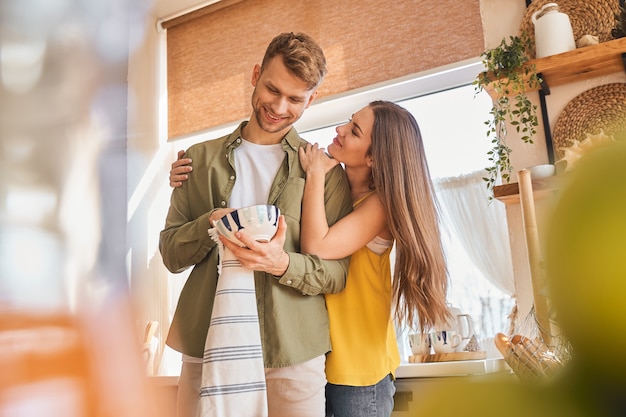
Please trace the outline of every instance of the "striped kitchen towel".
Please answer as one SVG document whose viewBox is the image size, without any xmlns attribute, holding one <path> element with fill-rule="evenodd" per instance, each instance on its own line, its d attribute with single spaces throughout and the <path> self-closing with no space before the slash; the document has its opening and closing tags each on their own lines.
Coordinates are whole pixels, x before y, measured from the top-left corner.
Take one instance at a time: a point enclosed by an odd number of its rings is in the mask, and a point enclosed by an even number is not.
<svg viewBox="0 0 626 417">
<path fill-rule="evenodd" d="M 220 257 L 219 276 L 210 325 L 205 344 L 200 395 L 201 413 L 202 417 L 234 416 L 241 417 L 264 417 L 268 416 L 265 377 L 253 272 L 243 267 L 227 248 L 217 239 L 217 232 L 215 228 L 209 230 L 211 237 L 219 243 Z"/>
</svg>

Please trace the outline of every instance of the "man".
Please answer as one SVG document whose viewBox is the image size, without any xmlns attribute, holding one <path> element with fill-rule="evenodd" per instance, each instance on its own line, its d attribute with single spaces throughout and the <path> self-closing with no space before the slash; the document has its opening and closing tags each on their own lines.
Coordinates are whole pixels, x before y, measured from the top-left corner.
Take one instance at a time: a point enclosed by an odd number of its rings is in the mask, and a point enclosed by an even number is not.
<svg viewBox="0 0 626 417">
<path fill-rule="evenodd" d="M 325 355 L 330 349 L 328 319 L 323 294 L 340 292 L 344 287 L 349 259 L 326 261 L 314 256 L 300 254 L 300 217 L 305 175 L 298 158 L 298 149 L 305 144 L 292 126 L 317 96 L 317 90 L 326 73 L 325 57 L 321 49 L 311 37 L 302 33 L 284 33 L 271 40 L 261 65 L 255 65 L 252 75 L 252 116 L 232 133 L 221 138 L 193 145 L 184 156 L 193 161 L 194 167 L 184 184 L 173 191 L 165 227 L 160 236 L 160 249 L 166 268 L 175 273 L 194 267 L 182 291 L 167 341 L 168 345 L 184 354 L 179 387 L 178 417 L 194 416 L 197 412 L 204 346 L 212 310 L 217 278 L 218 248 L 207 232 L 214 222 L 231 209 L 256 204 L 275 204 L 284 216 L 271 242 L 260 243 L 242 239 L 248 248 L 240 248 L 225 242 L 244 267 L 255 271 L 256 292 L 266 377 L 269 416 L 324 416 Z M 351 210 L 349 187 L 343 169 L 337 167 L 326 176 L 325 199 L 326 215 L 331 225 Z"/>
</svg>

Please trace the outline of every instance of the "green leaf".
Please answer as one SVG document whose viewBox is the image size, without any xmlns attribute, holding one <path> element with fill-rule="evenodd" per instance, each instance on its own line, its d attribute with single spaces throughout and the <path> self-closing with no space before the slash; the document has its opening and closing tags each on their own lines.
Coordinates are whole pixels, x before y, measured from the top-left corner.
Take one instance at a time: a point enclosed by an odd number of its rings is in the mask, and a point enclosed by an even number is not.
<svg viewBox="0 0 626 417">
<path fill-rule="evenodd" d="M 489 113 L 490 119 L 484 122 L 488 129 L 486 135 L 491 141 L 493 148 L 486 153 L 491 166 L 484 168 L 489 175 L 482 179 L 487 183 L 487 187 L 492 193 L 490 201 L 493 197 L 493 189 L 499 176 L 507 183 L 510 179 L 512 168 L 510 161 L 511 148 L 506 145 L 507 127 L 507 121 L 519 133 L 523 133 L 522 140 L 527 143 L 533 143 L 532 138 L 536 133 L 535 127 L 538 126 L 537 108 L 526 95 L 527 88 L 537 89 L 542 81 L 536 73 L 535 66 L 526 64 L 529 60 L 529 52 L 532 40 L 524 31 L 520 36 L 512 36 L 508 38 L 503 38 L 498 46 L 492 49 L 484 51 L 481 56 L 486 71 L 478 75 L 477 79 L 473 82 L 476 91 L 483 91 L 483 87 L 488 85 L 496 92 L 497 96 Z"/>
</svg>

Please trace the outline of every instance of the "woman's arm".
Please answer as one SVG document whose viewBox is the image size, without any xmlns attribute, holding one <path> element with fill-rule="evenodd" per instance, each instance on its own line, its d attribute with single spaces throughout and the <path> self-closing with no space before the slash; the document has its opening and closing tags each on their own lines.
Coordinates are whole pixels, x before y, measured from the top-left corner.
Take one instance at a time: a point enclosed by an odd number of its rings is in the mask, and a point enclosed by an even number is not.
<svg viewBox="0 0 626 417">
<path fill-rule="evenodd" d="M 307 174 L 303 199 L 301 225 L 301 246 L 302 252 L 316 255 L 324 259 L 339 259 L 350 255 L 365 245 L 386 228 L 384 208 L 377 194 L 373 194 L 346 216 L 329 228 L 324 209 L 324 190 L 325 174 L 333 167 L 339 163 L 327 156 L 323 149 L 319 149 L 317 145 L 307 145 L 306 148 L 300 148 L 300 161 Z"/>
<path fill-rule="evenodd" d="M 301 230 L 301 248 L 303 253 L 317 254 L 314 250 L 328 233 L 329 229 L 326 217 L 323 198 L 324 194 L 325 176 L 330 169 L 339 163 L 325 154 L 324 149 L 319 149 L 318 144 L 312 145 L 308 144 L 298 150 L 301 164 L 306 173 L 306 179 L 302 205 Z"/>
</svg>

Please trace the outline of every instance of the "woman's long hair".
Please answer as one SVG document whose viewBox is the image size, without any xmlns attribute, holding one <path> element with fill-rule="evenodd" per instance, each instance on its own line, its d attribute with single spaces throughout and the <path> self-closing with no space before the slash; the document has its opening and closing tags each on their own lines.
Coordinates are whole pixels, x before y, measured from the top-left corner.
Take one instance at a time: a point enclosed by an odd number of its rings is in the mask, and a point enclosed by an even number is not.
<svg viewBox="0 0 626 417">
<path fill-rule="evenodd" d="M 375 101 L 369 104 L 374 113 L 371 148 L 373 184 L 385 208 L 388 226 L 395 240 L 396 254 L 393 276 L 393 294 L 396 319 L 412 328 L 417 324 L 425 332 L 437 325 L 445 322 L 449 317 L 446 301 L 448 282 L 447 268 L 440 235 L 438 207 L 429 172 L 419 126 L 410 112 L 395 103 L 384 101 Z"/>
</svg>

